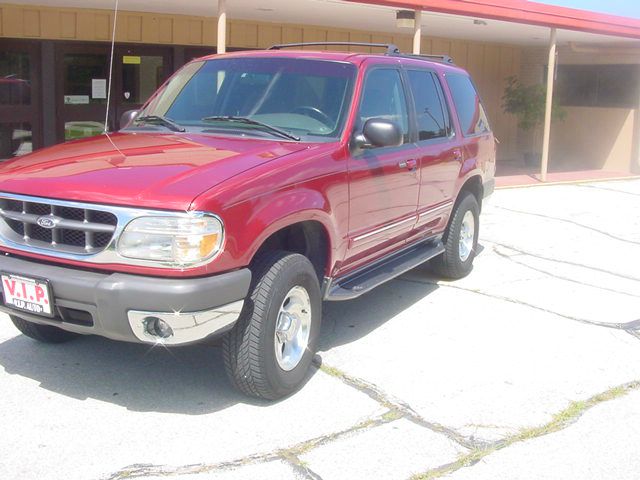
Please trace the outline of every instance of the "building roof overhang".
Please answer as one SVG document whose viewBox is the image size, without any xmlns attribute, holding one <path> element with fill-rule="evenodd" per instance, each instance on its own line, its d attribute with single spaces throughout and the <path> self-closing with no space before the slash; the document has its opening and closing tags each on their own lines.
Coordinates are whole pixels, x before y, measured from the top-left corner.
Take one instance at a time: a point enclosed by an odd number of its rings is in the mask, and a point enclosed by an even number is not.
<svg viewBox="0 0 640 480">
<path fill-rule="evenodd" d="M 412 9 L 498 20 L 533 25 L 592 33 L 640 39 L 640 20 L 630 18 L 556 6 L 525 0 L 377 0 L 346 0 L 351 2 L 381 5 L 402 9 Z"/>
</svg>

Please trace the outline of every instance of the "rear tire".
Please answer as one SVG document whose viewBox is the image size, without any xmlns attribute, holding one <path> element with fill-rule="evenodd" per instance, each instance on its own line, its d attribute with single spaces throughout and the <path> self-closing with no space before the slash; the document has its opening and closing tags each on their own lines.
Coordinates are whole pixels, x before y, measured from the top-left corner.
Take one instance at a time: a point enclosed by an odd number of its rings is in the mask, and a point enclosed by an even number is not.
<svg viewBox="0 0 640 480">
<path fill-rule="evenodd" d="M 249 295 L 239 319 L 234 327 L 223 339 L 223 353 L 226 372 L 236 388 L 248 396 L 271 400 L 283 398 L 299 388 L 306 377 L 318 344 L 322 312 L 321 294 L 317 275 L 311 262 L 304 256 L 281 251 L 267 253 L 259 259 L 252 269 L 253 276 Z"/>
<path fill-rule="evenodd" d="M 19 317 L 11 315 L 10 318 L 15 326 L 22 334 L 42 343 L 52 343 L 50 344 L 63 343 L 72 340 L 78 337 L 79 335 L 53 326 L 43 325 L 27 321 Z"/>
<path fill-rule="evenodd" d="M 459 279 L 465 277 L 471 272 L 476 252 L 479 234 L 479 219 L 480 209 L 476 197 L 470 193 L 465 193 L 463 198 L 458 202 L 453 213 L 443 239 L 445 251 L 430 262 L 431 269 L 438 274 L 448 279 Z"/>
</svg>

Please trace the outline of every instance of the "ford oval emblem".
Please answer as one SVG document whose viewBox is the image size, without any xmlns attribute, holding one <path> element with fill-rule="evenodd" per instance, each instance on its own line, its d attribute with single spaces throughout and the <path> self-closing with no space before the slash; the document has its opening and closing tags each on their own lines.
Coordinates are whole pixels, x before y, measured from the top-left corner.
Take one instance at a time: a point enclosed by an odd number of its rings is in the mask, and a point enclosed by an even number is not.
<svg viewBox="0 0 640 480">
<path fill-rule="evenodd" d="M 40 216 L 36 221 L 37 225 L 43 228 L 49 229 L 53 229 L 56 225 L 58 222 L 56 221 L 57 219 L 51 216 Z"/>
</svg>

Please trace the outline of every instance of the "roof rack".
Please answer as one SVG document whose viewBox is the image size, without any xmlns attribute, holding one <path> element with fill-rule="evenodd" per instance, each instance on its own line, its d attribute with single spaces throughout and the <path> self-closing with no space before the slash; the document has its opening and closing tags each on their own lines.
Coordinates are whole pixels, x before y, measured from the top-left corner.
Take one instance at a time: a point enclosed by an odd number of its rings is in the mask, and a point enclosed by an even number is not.
<svg viewBox="0 0 640 480">
<path fill-rule="evenodd" d="M 408 54 L 398 53 L 394 55 L 406 58 L 424 59 L 442 63 L 449 64 L 453 65 L 454 63 L 453 59 L 447 55 L 415 54 Z"/>
<path fill-rule="evenodd" d="M 396 56 L 406 58 L 424 59 L 447 64 L 454 64 L 453 58 L 447 55 L 432 55 L 406 54 L 402 53 L 398 47 L 393 44 L 359 42 L 307 42 L 303 43 L 275 44 L 266 50 L 280 50 L 286 48 L 291 48 L 311 46 L 361 46 L 375 48 L 385 48 L 386 50 L 385 54 L 391 56 Z"/>
<path fill-rule="evenodd" d="M 301 43 L 279 44 L 269 47 L 268 50 L 280 50 L 284 48 L 290 48 L 310 46 L 362 46 L 380 48 L 386 48 L 386 55 L 393 55 L 400 54 L 400 49 L 394 44 L 375 43 L 355 42 L 307 42 L 305 43 Z"/>
</svg>

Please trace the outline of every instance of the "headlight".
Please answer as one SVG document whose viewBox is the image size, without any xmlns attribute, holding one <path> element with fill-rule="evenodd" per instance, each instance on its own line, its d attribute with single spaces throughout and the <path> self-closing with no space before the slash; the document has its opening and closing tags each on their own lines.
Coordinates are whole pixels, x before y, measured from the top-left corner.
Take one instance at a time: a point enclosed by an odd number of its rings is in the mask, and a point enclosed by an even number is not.
<svg viewBox="0 0 640 480">
<path fill-rule="evenodd" d="M 202 262 L 210 258 L 220 250 L 223 239 L 223 226 L 216 216 L 204 214 L 189 216 L 151 216 L 137 218 L 133 220 L 124 228 L 117 245 L 118 254 L 128 258 L 155 261 L 173 264 L 177 266 L 186 266 Z"/>
</svg>

